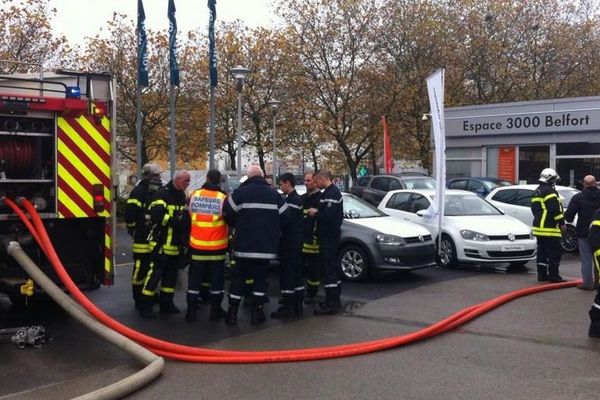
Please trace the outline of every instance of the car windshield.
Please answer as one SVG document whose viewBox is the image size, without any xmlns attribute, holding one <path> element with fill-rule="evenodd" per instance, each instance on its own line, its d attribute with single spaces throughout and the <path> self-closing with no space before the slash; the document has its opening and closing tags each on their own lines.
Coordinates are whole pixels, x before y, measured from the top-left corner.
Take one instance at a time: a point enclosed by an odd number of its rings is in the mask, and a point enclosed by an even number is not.
<svg viewBox="0 0 600 400">
<path fill-rule="evenodd" d="M 349 195 L 343 195 L 343 205 L 344 217 L 351 219 L 364 218 L 368 218 L 386 216 L 386 214 L 359 198 L 355 196 Z"/>
<path fill-rule="evenodd" d="M 401 179 L 406 189 L 436 189 L 436 182 L 434 178 L 428 177 L 402 177 Z"/>
<path fill-rule="evenodd" d="M 446 194 L 444 216 L 463 216 L 486 215 L 501 215 L 501 212 L 481 197 L 470 194 L 452 194 L 447 196 Z"/>
<path fill-rule="evenodd" d="M 557 189 L 557 191 L 562 199 L 562 203 L 564 208 L 568 208 L 570 202 L 573 196 L 579 192 L 578 190 L 570 188 L 566 189 Z"/>
</svg>

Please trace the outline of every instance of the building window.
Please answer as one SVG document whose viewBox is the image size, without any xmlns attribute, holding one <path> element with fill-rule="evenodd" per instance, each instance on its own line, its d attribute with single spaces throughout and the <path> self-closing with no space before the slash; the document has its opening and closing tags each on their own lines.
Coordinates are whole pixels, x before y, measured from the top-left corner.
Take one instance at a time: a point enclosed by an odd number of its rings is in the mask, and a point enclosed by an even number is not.
<svg viewBox="0 0 600 400">
<path fill-rule="evenodd" d="M 600 156 L 596 158 L 557 158 L 556 162 L 557 172 L 561 178 L 560 185 L 575 187 L 581 190 L 583 177 L 587 175 L 594 175 L 597 179 L 600 178 Z"/>
<path fill-rule="evenodd" d="M 470 147 L 466 148 L 450 148 L 446 149 L 446 170 L 448 179 L 462 177 L 480 176 L 482 172 L 482 151 L 481 147 Z"/>
<path fill-rule="evenodd" d="M 556 146 L 556 152 L 557 156 L 572 155 L 596 155 L 600 156 L 600 143 L 557 143 Z"/>
</svg>

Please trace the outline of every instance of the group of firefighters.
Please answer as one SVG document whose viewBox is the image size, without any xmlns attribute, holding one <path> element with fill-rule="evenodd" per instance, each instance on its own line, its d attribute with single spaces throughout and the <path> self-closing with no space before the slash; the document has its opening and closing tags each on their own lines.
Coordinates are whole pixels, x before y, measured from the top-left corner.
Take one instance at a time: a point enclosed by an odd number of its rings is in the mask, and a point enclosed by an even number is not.
<svg viewBox="0 0 600 400">
<path fill-rule="evenodd" d="M 341 310 L 339 273 L 336 265 L 337 249 L 343 218 L 342 196 L 328 171 L 305 174 L 304 182 L 308 191 L 301 196 L 295 191 L 295 176 L 289 172 L 280 176 L 279 185 L 282 195 L 273 188 L 258 165 L 250 165 L 241 185 L 230 194 L 221 189 L 222 177 L 218 170 L 209 170 L 204 184 L 187 198 L 185 192 L 191 180 L 188 171 L 177 171 L 171 181 L 163 187 L 160 176 L 162 171 L 156 163 L 143 165 L 141 179 L 132 191 L 127 201 L 125 216 L 128 231 L 133 239 L 133 255 L 132 290 L 136 308 L 142 318 L 157 318 L 154 307 L 157 303 L 161 313 L 173 314 L 181 312 L 173 301 L 179 268 L 189 265 L 185 320 L 196 321 L 198 303 L 210 303 L 209 320 L 214 321 L 224 317 L 227 325 L 235 325 L 241 300 L 252 305 L 251 324 L 256 325 L 266 320 L 262 305 L 267 301 L 267 270 L 272 260 L 279 260 L 280 306 L 270 314 L 272 318 L 284 319 L 303 316 L 305 304 L 316 305 L 316 298 L 322 277 L 324 281 L 325 299 L 314 308 L 314 315 L 336 314 Z M 230 278 L 227 312 L 222 307 L 225 291 L 226 264 Z"/>
</svg>

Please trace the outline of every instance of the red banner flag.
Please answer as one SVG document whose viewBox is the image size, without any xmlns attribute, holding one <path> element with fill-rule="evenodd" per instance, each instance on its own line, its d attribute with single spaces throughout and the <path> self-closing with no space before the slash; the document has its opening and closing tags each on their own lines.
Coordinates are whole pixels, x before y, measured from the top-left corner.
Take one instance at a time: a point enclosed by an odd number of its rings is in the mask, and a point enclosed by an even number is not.
<svg viewBox="0 0 600 400">
<path fill-rule="evenodd" d="M 385 116 L 382 116 L 383 132 L 384 138 L 383 136 L 384 158 L 384 165 L 385 173 L 392 174 L 393 162 L 393 158 L 391 148 L 391 144 L 387 120 Z"/>
</svg>

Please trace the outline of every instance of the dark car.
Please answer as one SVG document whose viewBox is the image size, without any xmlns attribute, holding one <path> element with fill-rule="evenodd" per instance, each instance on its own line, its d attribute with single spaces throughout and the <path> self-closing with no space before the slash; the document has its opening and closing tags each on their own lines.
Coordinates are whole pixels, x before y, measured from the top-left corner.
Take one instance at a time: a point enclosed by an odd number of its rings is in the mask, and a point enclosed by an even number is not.
<svg viewBox="0 0 600 400">
<path fill-rule="evenodd" d="M 420 225 L 394 217 L 388 215 L 355 196 L 348 193 L 343 193 L 343 200 L 344 218 L 338 250 L 338 263 L 342 277 L 346 280 L 355 281 L 365 280 L 374 269 L 409 271 L 428 267 L 435 266 L 436 246 L 429 231 Z"/>
<path fill-rule="evenodd" d="M 415 173 L 404 173 L 400 174 L 389 174 L 373 175 L 362 191 L 362 198 L 366 201 L 375 206 L 377 206 L 386 194 L 391 190 L 404 189 L 435 189 L 436 183 L 432 177 L 426 175 Z"/>
<path fill-rule="evenodd" d="M 498 187 L 513 185 L 509 181 L 493 177 L 462 177 L 460 178 L 455 178 L 448 181 L 446 187 L 449 189 L 453 189 L 466 190 L 477 194 L 482 197 L 486 196 L 494 189 Z"/>
<path fill-rule="evenodd" d="M 357 180 L 350 189 L 350 193 L 362 198 L 362 194 L 364 189 L 367 185 L 369 181 L 371 178 L 371 176 L 366 176 L 362 177 L 358 177 Z"/>
</svg>

